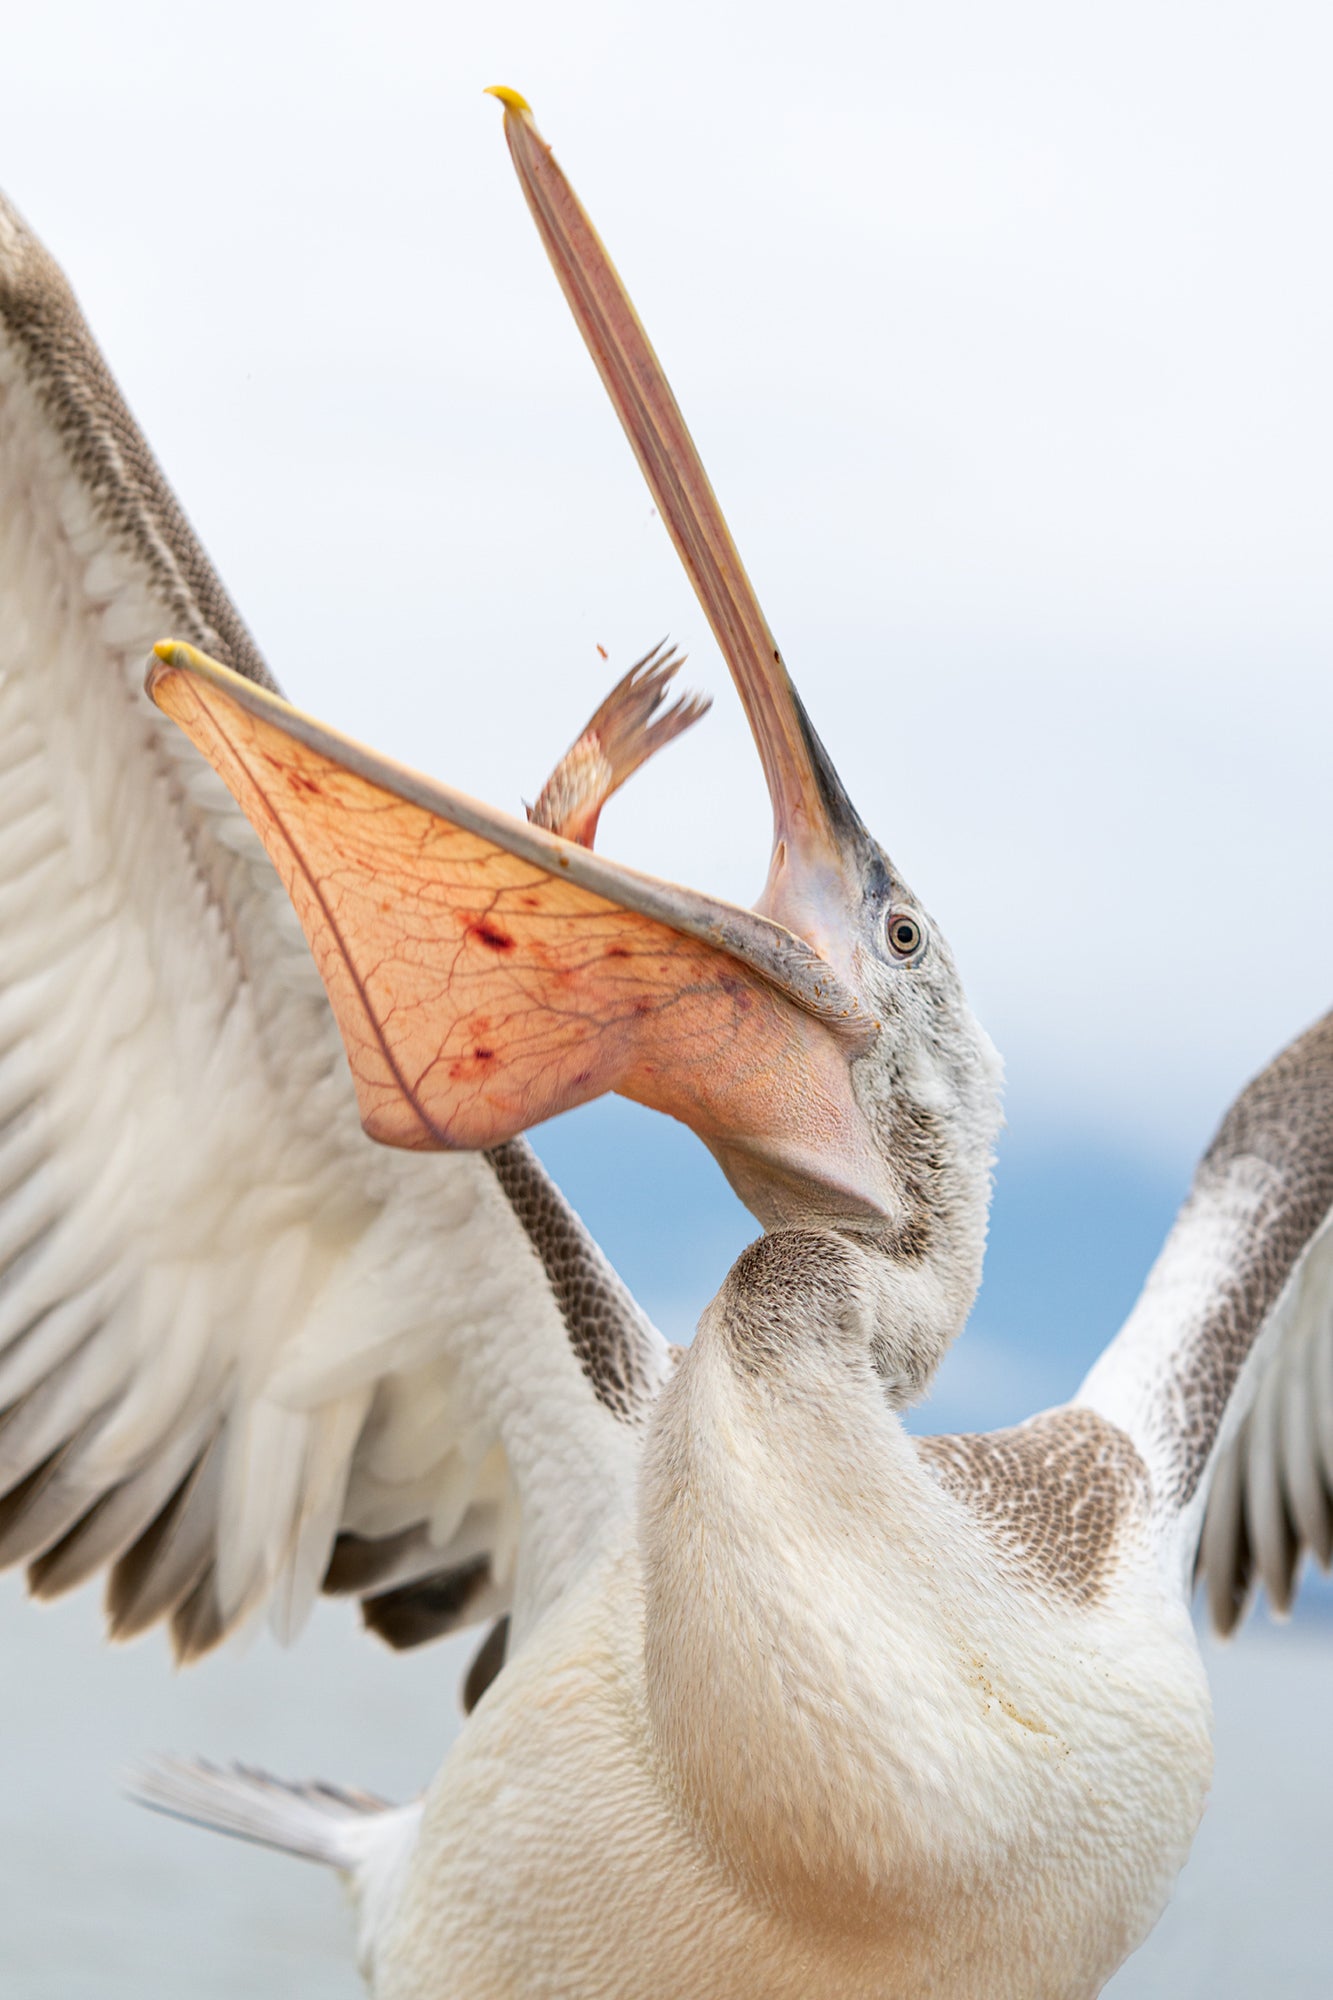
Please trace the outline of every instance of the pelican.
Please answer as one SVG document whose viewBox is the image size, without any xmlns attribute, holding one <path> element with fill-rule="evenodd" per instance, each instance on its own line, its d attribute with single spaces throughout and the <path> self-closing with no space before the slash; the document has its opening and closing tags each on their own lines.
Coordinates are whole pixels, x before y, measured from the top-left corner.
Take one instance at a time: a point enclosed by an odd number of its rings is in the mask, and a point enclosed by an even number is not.
<svg viewBox="0 0 1333 2000">
<path fill-rule="evenodd" d="M 1222 1629 L 1239 1619 L 1256 1580 L 1285 1605 L 1302 1549 L 1332 1551 L 1333 1016 L 1294 1040 L 1228 1111 L 1134 1311 L 1071 1402 L 995 1434 L 912 1438 L 901 1421 L 967 1317 L 981 1274 L 1001 1073 L 938 927 L 855 811 L 792 685 L 660 366 L 596 234 L 518 94 L 500 89 L 509 148 L 540 235 L 743 700 L 773 804 L 772 866 L 752 911 L 628 870 L 594 849 L 598 812 L 612 790 L 699 713 L 664 701 L 677 661 L 659 650 L 621 682 L 522 820 L 391 763 L 286 704 L 138 432 L 57 268 L 12 209 L 0 209 L 0 965 L 0 1556 L 50 1598 L 102 1572 L 115 1637 L 163 1623 L 187 1662 L 263 1612 L 290 1638 L 322 1589 L 360 1597 L 368 1625 L 399 1646 L 482 1625 L 461 1737 L 421 1800 L 405 1805 L 236 1771 L 164 1762 L 142 1779 L 149 1804 L 336 1868 L 355 1897 L 361 1965 L 383 1999 L 1074 2000 L 1097 1993 L 1160 1915 L 1198 1824 L 1211 1774 L 1209 1699 L 1189 1609 L 1196 1572 Z M 730 1270 L 683 1353 L 650 1325 L 525 1142 L 528 1127 L 610 1090 L 674 1115 L 703 1139 L 763 1229 Z"/>
</svg>

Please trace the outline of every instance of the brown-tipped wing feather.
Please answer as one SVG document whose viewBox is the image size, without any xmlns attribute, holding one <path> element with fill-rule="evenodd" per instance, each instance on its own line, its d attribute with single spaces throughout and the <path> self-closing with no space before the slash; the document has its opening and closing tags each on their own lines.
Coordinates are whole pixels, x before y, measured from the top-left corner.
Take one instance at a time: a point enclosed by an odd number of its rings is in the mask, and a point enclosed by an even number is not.
<svg viewBox="0 0 1333 2000">
<path fill-rule="evenodd" d="M 382 1152 L 363 1139 L 336 1027 L 286 896 L 252 831 L 212 772 L 141 694 L 145 657 L 165 632 L 186 635 L 263 688 L 272 680 L 136 428 L 57 268 L 14 212 L 0 201 L 0 1561 L 27 1562 L 33 1591 L 53 1596 L 105 1571 L 111 1627 L 124 1635 L 166 1618 L 183 1657 L 202 1651 L 265 1601 L 286 1631 L 355 1544 L 361 1595 L 484 1564 L 484 1589 L 456 1606 L 464 1621 L 507 1602 L 520 1537 L 543 1588 L 557 1588 L 632 1463 L 624 1441 L 653 1393 L 665 1351 L 520 1141 L 502 1156 L 425 1160 Z"/>
</svg>

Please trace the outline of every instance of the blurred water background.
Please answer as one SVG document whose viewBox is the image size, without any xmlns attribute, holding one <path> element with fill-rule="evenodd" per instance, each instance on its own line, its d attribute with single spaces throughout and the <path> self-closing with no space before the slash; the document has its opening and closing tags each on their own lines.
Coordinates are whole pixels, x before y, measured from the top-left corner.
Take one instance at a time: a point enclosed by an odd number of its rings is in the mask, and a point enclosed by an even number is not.
<svg viewBox="0 0 1333 2000">
<path fill-rule="evenodd" d="M 297 1648 L 284 1652 L 261 1630 L 246 1647 L 175 1675 L 158 1636 L 114 1652 L 101 1647 L 94 1594 L 45 1609 L 23 1605 L 15 1578 L 0 1587 L 0 1706 L 7 1744 L 0 1797 L 1 1991 L 20 2000 L 106 2000 L 162 1994 L 197 2000 L 351 1999 L 359 1990 L 338 1885 L 322 1871 L 151 1817 L 120 1796 L 126 1766 L 153 1748 L 245 1759 L 292 1777 L 323 1776 L 406 1798 L 426 1781 L 458 1728 L 456 1691 L 472 1639 L 395 1657 L 360 1632 L 349 1606 L 323 1604 Z M 1174 1901 L 1154 1936 L 1114 1981 L 1115 2000 L 1243 2000 L 1260 1991 L 1290 2000 L 1325 2000 L 1333 1985 L 1333 1908 L 1325 1888 L 1332 1841 L 1333 1633 L 1316 1583 L 1285 1630 L 1259 1612 L 1236 1644 L 1207 1647 L 1217 1706 L 1218 1764 L 1214 1800 Z M 985 1284 L 972 1325 L 947 1362 L 921 1427 L 981 1427 L 1012 1420 L 1068 1393 L 1132 1299 L 1179 1198 L 1184 1172 L 1069 1137 L 1003 1147 Z M 641 1298 L 672 1337 L 688 1337 L 698 1309 L 753 1226 L 688 1134 L 614 1101 L 557 1122 L 539 1135 L 543 1152 Z"/>
</svg>

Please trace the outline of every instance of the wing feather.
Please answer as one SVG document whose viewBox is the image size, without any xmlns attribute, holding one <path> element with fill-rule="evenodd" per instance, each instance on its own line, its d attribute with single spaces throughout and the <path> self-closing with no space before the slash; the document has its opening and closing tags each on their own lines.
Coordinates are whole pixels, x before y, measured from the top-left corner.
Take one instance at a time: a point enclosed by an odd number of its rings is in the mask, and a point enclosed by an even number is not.
<svg viewBox="0 0 1333 2000">
<path fill-rule="evenodd" d="M 1310 1548 L 1325 1568 L 1333 1552 L 1333 1518 L 1323 1480 L 1316 1437 L 1311 1342 L 1307 1336 L 1278 1373 L 1279 1397 L 1277 1455 L 1285 1502 L 1298 1544 Z"/>
<path fill-rule="evenodd" d="M 178 1432 L 142 1469 L 99 1493 L 56 1541 L 29 1563 L 28 1582 L 34 1596 L 47 1600 L 57 1598 L 114 1564 L 142 1536 L 180 1486 L 204 1449 L 204 1425 Z"/>
<path fill-rule="evenodd" d="M 1216 1631 L 1226 1637 L 1244 1616 L 1248 1601 L 1252 1562 L 1244 1502 L 1244 1464 L 1240 1452 L 1228 1452 L 1221 1455 L 1213 1476 L 1197 1560 L 1197 1570 L 1204 1582 L 1209 1615 Z"/>
<path fill-rule="evenodd" d="M 275 685 L 126 409 L 59 270 L 0 199 L 0 1561 L 29 1563 L 33 1591 L 54 1596 L 108 1567 L 108 1622 L 122 1638 L 166 1618 L 179 1654 L 193 1658 L 261 1606 L 288 1635 L 357 1536 L 360 1594 L 481 1564 L 485 1578 L 456 1616 L 539 1610 L 631 1485 L 638 1424 L 665 1365 L 665 1348 L 519 1140 L 498 1168 L 479 1155 L 424 1159 L 386 1153 L 363 1138 L 338 1033 L 288 900 L 252 830 L 214 774 L 142 696 L 143 666 L 155 640 L 177 632 L 266 688 Z M 553 1245 L 600 1286 L 597 1320 L 551 1277 Z M 547 1237 L 524 1209 L 535 1189 Z"/>
<path fill-rule="evenodd" d="M 1244 1502 L 1257 1571 L 1274 1610 L 1282 1616 L 1289 1612 L 1295 1572 L 1298 1544 L 1286 1507 L 1281 1449 L 1280 1418 L 1285 1372 L 1279 1356 L 1261 1373 L 1254 1406 L 1250 1414 L 1244 1459 Z"/>
</svg>

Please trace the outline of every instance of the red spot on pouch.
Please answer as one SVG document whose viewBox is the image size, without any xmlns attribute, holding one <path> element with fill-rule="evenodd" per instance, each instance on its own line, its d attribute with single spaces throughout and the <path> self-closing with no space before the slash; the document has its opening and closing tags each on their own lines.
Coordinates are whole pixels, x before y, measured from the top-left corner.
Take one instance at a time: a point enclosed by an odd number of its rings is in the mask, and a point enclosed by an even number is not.
<svg viewBox="0 0 1333 2000">
<path fill-rule="evenodd" d="M 506 933 L 483 919 L 467 925 L 467 935 L 474 938 L 480 943 L 495 951 L 509 951 L 514 949 L 514 940 Z"/>
</svg>

